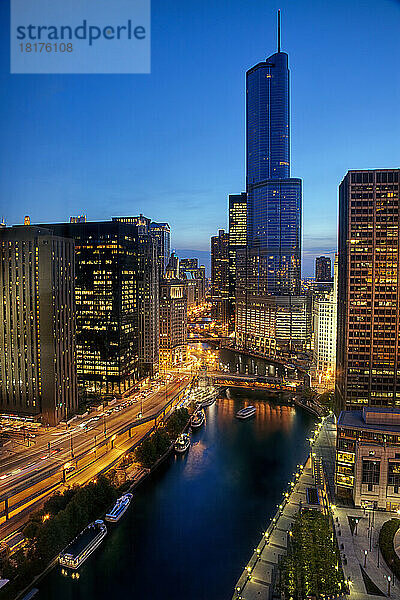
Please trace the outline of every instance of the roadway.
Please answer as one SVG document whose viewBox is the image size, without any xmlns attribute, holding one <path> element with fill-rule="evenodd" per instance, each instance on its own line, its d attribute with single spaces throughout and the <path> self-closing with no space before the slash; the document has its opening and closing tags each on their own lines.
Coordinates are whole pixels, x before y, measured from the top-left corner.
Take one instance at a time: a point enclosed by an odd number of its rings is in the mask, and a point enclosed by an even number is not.
<svg viewBox="0 0 400 600">
<path fill-rule="evenodd" d="M 154 427 L 154 418 L 175 397 L 181 393 L 190 382 L 190 376 L 174 375 L 169 383 L 147 393 L 146 397 L 140 399 L 138 393 L 100 411 L 94 411 L 87 416 L 77 419 L 67 429 L 65 425 L 38 432 L 33 445 L 8 456 L 2 456 L 0 471 L 0 490 L 1 514 L 5 514 L 4 498 L 12 498 L 12 503 L 9 507 L 9 515 L 11 519 L 21 512 L 21 516 L 37 507 L 37 502 L 52 493 L 63 484 L 63 480 L 71 484 L 83 484 L 111 466 L 126 451 L 133 446 Z M 11 523 L 3 516 L 0 521 L 0 537 L 4 537 Z M 87 427 L 82 427 L 85 422 Z"/>
</svg>

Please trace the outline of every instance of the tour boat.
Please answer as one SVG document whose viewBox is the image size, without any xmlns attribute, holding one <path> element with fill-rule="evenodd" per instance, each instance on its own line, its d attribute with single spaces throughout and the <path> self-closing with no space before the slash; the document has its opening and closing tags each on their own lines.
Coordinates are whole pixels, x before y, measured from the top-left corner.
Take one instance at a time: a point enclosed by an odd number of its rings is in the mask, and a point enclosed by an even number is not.
<svg viewBox="0 0 400 600">
<path fill-rule="evenodd" d="M 256 408 L 253 406 L 248 406 L 236 412 L 236 417 L 239 419 L 246 419 L 252 417 L 256 412 Z"/>
<path fill-rule="evenodd" d="M 103 520 L 97 520 L 90 524 L 81 532 L 76 537 L 59 555 L 59 563 L 62 565 L 71 569 L 78 569 L 95 550 L 101 543 L 107 533 L 107 528 Z"/>
<path fill-rule="evenodd" d="M 217 393 L 216 391 L 212 391 L 201 403 L 201 407 L 207 407 L 212 405 L 215 401 L 217 397 Z"/>
<path fill-rule="evenodd" d="M 205 413 L 203 409 L 201 408 L 202 409 L 198 410 L 192 415 L 190 423 L 192 428 L 196 429 L 202 426 L 205 420 Z"/>
<path fill-rule="evenodd" d="M 177 439 L 174 445 L 175 452 L 181 454 L 185 453 L 188 449 L 190 445 L 190 438 L 189 434 L 185 433 L 182 433 Z"/>
<path fill-rule="evenodd" d="M 128 493 L 117 499 L 117 500 L 114 506 L 110 512 L 105 515 L 105 520 L 109 522 L 118 522 L 123 515 L 126 511 L 133 497 L 132 493 Z"/>
</svg>

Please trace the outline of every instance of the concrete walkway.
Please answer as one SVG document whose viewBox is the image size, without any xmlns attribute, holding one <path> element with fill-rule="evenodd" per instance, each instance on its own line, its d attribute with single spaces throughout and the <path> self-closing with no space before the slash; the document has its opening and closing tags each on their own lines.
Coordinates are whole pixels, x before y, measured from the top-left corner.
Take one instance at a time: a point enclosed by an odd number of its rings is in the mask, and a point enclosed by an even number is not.
<svg viewBox="0 0 400 600">
<path fill-rule="evenodd" d="M 291 493 L 285 497 L 270 525 L 252 556 L 237 584 L 233 598 L 245 600 L 265 600 L 270 599 L 279 558 L 287 552 L 287 537 L 295 516 L 299 510 L 300 506 L 306 505 L 306 488 L 314 486 L 314 480 L 312 472 L 310 459 L 308 459 L 304 467 L 298 470 L 297 474 L 294 478 Z"/>
<path fill-rule="evenodd" d="M 367 593 L 362 573 L 362 569 L 377 587 L 384 597 L 388 595 L 388 575 L 391 579 L 390 586 L 390 597 L 396 600 L 400 600 L 400 584 L 395 579 L 392 572 L 388 568 L 379 552 L 378 541 L 380 529 L 384 522 L 398 515 L 393 513 L 378 511 L 374 511 L 373 520 L 371 510 L 364 513 L 363 509 L 354 509 L 346 507 L 335 507 L 333 511 L 337 539 L 342 556 L 346 561 L 342 560 L 343 568 L 346 578 L 351 580 L 349 600 L 381 598 L 383 596 L 375 596 Z M 358 523 L 352 535 L 349 518 L 358 519 Z M 373 535 L 370 540 L 370 531 Z"/>
</svg>

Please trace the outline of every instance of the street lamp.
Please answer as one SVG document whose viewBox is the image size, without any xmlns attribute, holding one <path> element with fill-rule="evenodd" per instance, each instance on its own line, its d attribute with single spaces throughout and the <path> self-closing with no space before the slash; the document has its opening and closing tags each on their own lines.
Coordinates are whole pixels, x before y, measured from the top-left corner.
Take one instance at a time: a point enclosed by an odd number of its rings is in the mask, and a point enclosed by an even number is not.
<svg viewBox="0 0 400 600">
<path fill-rule="evenodd" d="M 392 576 L 388 575 L 388 595 L 390 598 L 390 589 L 391 577 Z"/>
<path fill-rule="evenodd" d="M 357 535 L 358 524 L 359 520 L 357 519 L 355 519 L 355 525 L 356 523 L 355 527 L 354 534 Z"/>
<path fill-rule="evenodd" d="M 369 550 L 364 550 L 364 568 L 366 568 L 367 557 L 368 551 Z"/>
</svg>

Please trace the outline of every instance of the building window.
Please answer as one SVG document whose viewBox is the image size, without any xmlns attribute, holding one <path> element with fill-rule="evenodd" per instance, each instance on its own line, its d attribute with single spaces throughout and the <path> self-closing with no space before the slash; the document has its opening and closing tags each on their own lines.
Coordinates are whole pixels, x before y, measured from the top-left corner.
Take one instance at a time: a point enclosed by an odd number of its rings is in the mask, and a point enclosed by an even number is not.
<svg viewBox="0 0 400 600">
<path fill-rule="evenodd" d="M 370 490 L 370 485 L 379 485 L 380 466 L 380 462 L 378 461 L 367 460 L 363 460 L 362 469 L 362 484 L 370 484 L 367 491 L 372 491 L 372 486 Z"/>
<path fill-rule="evenodd" d="M 388 467 L 388 485 L 400 486 L 400 463 L 396 462 L 390 462 L 389 460 Z"/>
</svg>

